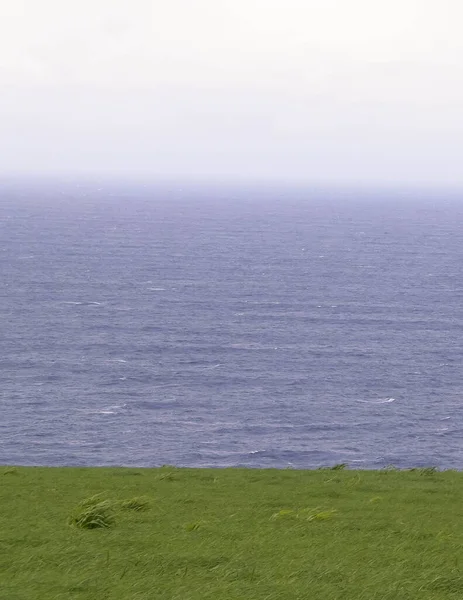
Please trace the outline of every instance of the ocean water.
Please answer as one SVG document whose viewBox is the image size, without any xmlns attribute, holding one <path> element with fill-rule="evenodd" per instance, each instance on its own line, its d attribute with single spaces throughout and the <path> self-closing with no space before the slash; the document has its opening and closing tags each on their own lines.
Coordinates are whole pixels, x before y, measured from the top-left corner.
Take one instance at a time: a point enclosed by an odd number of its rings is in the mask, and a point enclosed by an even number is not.
<svg viewBox="0 0 463 600">
<path fill-rule="evenodd" d="M 173 191 L 141 188 L 108 191 L 90 188 L 44 189 L 18 194 L 4 189 L 0 196 L 0 366 L 0 464 L 55 465 L 154 465 L 279 467 L 311 468 L 343 462 L 357 468 L 404 467 L 427 465 L 459 469 L 463 467 L 463 200 L 395 194 L 369 195 L 290 192 Z"/>
</svg>

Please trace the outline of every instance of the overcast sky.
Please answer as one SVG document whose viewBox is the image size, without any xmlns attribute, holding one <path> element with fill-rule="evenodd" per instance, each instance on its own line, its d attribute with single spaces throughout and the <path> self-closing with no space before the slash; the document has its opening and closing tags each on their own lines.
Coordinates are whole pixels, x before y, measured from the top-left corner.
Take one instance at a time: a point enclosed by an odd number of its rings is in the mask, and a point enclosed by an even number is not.
<svg viewBox="0 0 463 600">
<path fill-rule="evenodd" d="M 219 179 L 384 184 L 463 185 L 463 2 L 457 0 L 0 0 L 0 172 L 111 174 L 158 178 Z"/>
</svg>

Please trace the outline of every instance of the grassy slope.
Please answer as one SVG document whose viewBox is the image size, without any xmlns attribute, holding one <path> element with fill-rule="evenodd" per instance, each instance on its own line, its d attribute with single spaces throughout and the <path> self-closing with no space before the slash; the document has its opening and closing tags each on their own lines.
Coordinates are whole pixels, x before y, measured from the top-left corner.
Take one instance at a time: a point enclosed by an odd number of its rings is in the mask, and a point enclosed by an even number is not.
<svg viewBox="0 0 463 600">
<path fill-rule="evenodd" d="M 15 472 L 0 468 L 0 598 L 7 600 L 43 600 L 66 599 L 92 600 L 287 599 L 341 599 L 346 600 L 463 598 L 463 474 L 454 472 L 427 474 L 421 472 L 365 471 L 192 470 L 165 468 L 159 469 L 70 469 L 20 468 Z M 117 524 L 109 529 L 80 530 L 67 525 L 67 518 L 79 501 L 102 491 L 107 498 L 121 500 L 142 495 L 152 499 L 152 508 L 145 512 L 126 511 L 117 515 Z M 337 510 L 323 518 L 306 519 L 310 514 Z M 298 512 L 271 517 L 284 508 Z"/>
</svg>

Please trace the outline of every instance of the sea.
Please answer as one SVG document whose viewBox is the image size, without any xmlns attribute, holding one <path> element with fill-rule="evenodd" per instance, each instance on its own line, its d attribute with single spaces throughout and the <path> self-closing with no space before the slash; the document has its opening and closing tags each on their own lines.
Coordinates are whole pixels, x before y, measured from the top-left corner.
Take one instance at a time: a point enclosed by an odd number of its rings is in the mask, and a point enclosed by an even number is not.
<svg viewBox="0 0 463 600">
<path fill-rule="evenodd" d="M 343 463 L 357 469 L 433 466 L 443 469 L 463 469 L 463 199 L 457 193 L 347 190 L 247 188 L 89 184 L 0 186 L 0 464 L 16 465 L 153 467 L 166 464 L 190 467 L 316 468 Z"/>
</svg>

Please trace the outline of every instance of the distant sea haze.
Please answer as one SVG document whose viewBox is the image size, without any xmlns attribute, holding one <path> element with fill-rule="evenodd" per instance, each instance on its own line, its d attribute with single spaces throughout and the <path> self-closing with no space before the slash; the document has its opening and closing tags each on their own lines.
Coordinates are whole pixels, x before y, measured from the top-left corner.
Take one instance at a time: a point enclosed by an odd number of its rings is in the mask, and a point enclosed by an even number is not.
<svg viewBox="0 0 463 600">
<path fill-rule="evenodd" d="M 3 191 L 0 200 L 1 337 L 0 463 L 32 465 L 236 466 L 312 468 L 344 462 L 355 468 L 431 466 L 459 469 L 463 468 L 463 335 L 463 201 L 441 197 L 337 197 L 327 194 L 291 194 L 204 192 L 174 194 L 156 189 L 120 193 L 88 189 L 86 194 L 50 189 L 18 195 Z"/>
</svg>

